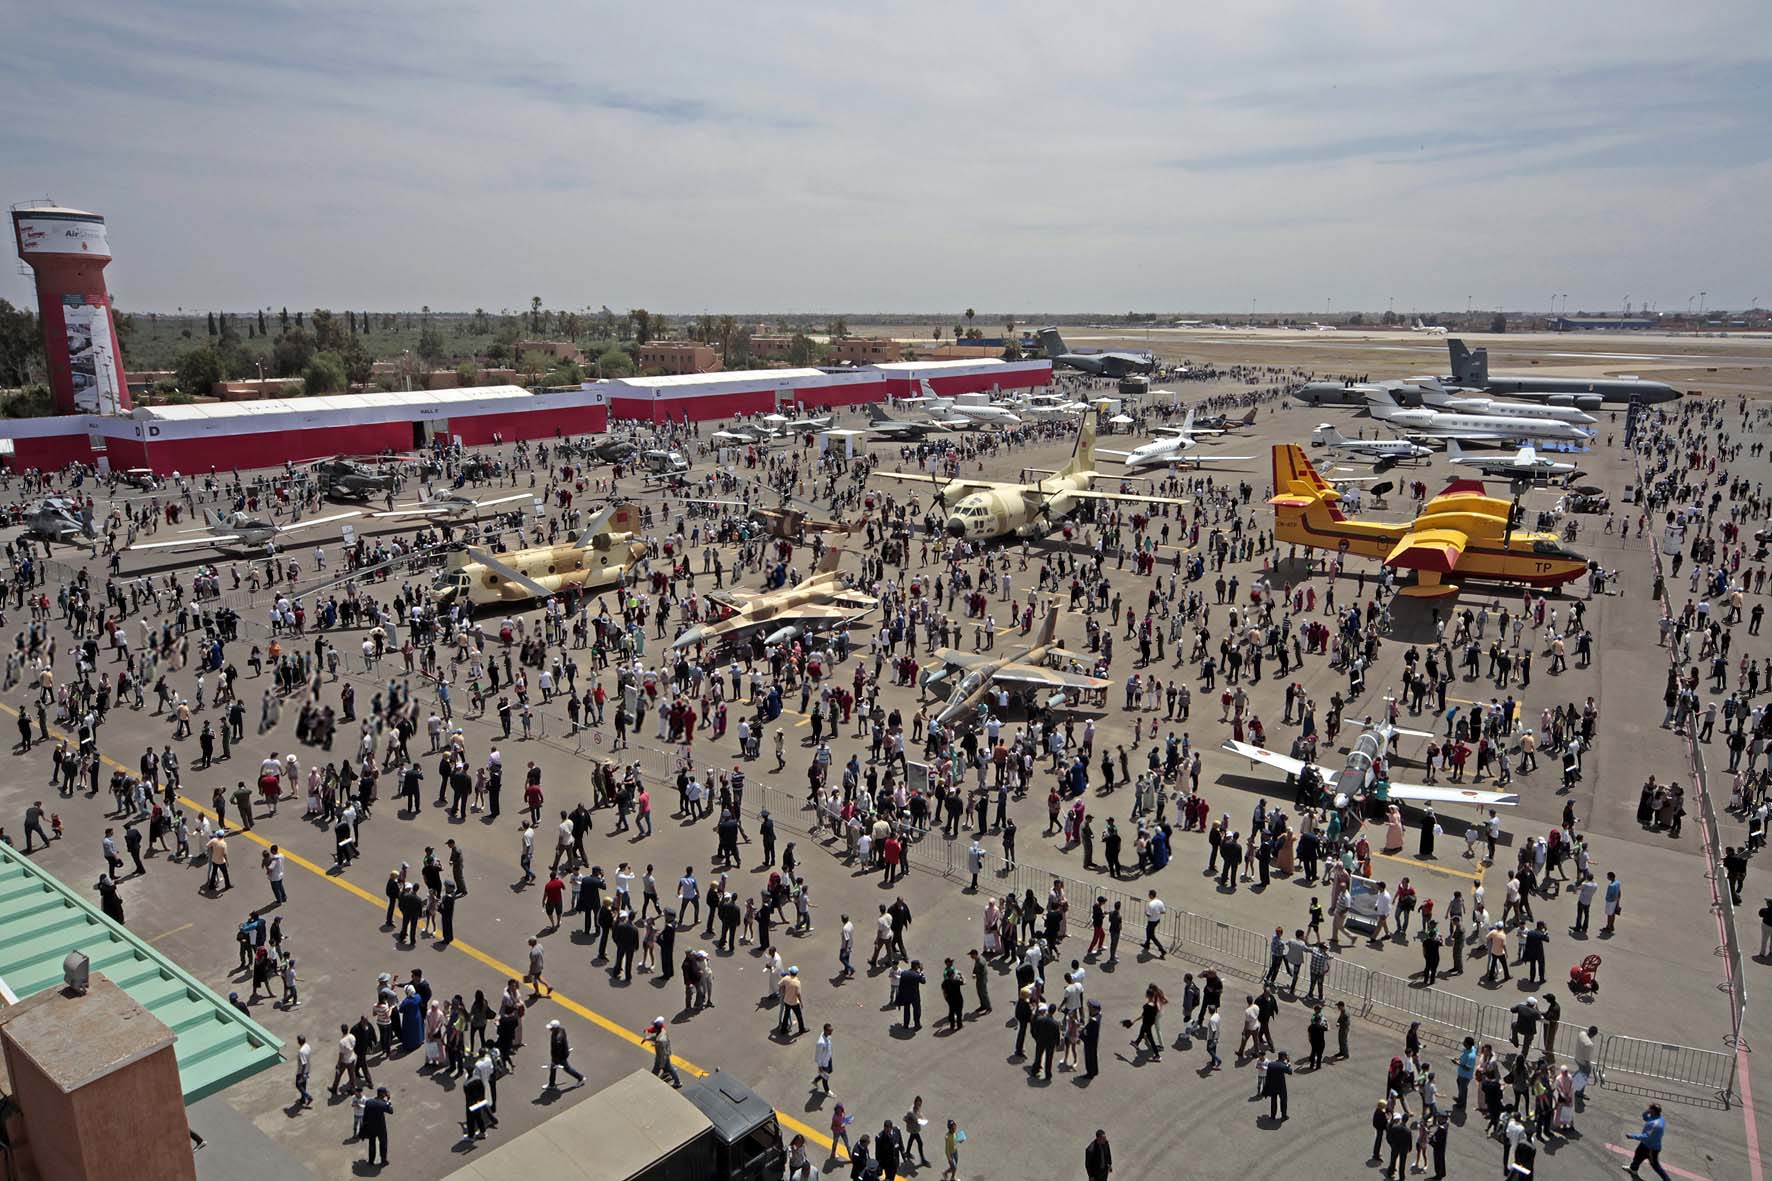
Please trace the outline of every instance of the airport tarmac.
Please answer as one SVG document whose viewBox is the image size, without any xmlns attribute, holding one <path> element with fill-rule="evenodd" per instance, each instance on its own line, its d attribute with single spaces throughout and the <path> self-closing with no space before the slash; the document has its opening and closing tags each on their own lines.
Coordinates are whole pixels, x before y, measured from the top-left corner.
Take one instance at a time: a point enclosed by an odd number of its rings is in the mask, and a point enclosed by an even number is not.
<svg viewBox="0 0 1772 1181">
<path fill-rule="evenodd" d="M 1446 341 L 1455 336 L 1471 348 L 1487 348 L 1492 373 L 1579 377 L 1639 376 L 1669 382 L 1682 390 L 1754 396 L 1772 388 L 1772 335 L 1739 333 L 1717 336 L 1634 332 L 1518 333 L 1452 332 L 1449 337 L 1393 330 L 1351 328 L 1325 332 L 1240 327 L 1234 323 L 1226 328 L 1113 328 L 1072 326 L 1061 329 L 1068 346 L 1081 349 L 1133 349 L 1152 352 L 1161 363 L 1295 366 L 1323 379 L 1357 374 L 1375 380 L 1450 373 Z M 924 325 L 891 325 L 865 330 L 908 340 L 928 340 Z"/>
<path fill-rule="evenodd" d="M 893 887 L 842 862 L 803 829 L 809 718 L 787 713 L 787 769 L 778 777 L 767 754 L 746 770 L 777 805 L 778 843 L 794 842 L 814 897 L 813 932 L 777 939 L 806 982 L 807 1037 L 778 1037 L 755 946 L 715 957 L 717 1008 L 685 1013 L 675 979 L 612 982 L 574 915 L 557 932 L 544 929 L 538 888 L 517 883 L 516 770 L 532 759 L 545 773 L 547 819 L 589 794 L 580 785 L 611 745 L 607 729 L 572 733 L 559 701 L 541 707 L 537 736 L 501 743 L 508 773 L 504 816 L 453 821 L 432 805 L 435 769 L 414 740 L 427 777 L 423 812 L 400 813 L 385 790 L 355 866 L 333 870 L 330 833 L 303 820 L 298 799 L 233 843 L 236 889 L 213 898 L 198 892 L 202 871 L 150 855 L 147 874 L 123 882 L 130 926 L 224 994 L 239 987 L 233 933 L 249 909 L 271 901 L 255 853 L 273 839 L 292 857 L 283 921 L 301 968 L 303 1007 L 252 1006 L 255 1017 L 290 1040 L 304 1032 L 315 1047 L 314 1108 L 293 1109 L 289 1066 L 241 1082 L 221 1097 L 317 1177 L 360 1172 L 346 1102 L 325 1097 L 338 1024 L 369 1010 L 377 974 L 421 967 L 442 995 L 496 992 L 523 965 L 528 937 L 540 939 L 556 996 L 531 1008 L 516 1073 L 501 1083 L 499 1143 L 647 1061 L 636 1035 L 656 1015 L 675 1021 L 674 1050 L 691 1065 L 739 1074 L 817 1143 L 828 1133 L 832 1103 L 810 1093 L 813 1035 L 824 1020 L 837 1026 L 836 1098 L 856 1117 L 852 1136 L 901 1119 L 916 1094 L 925 1097 L 932 1149 L 947 1117 L 968 1130 L 962 1178 L 1081 1177 L 1081 1150 L 1097 1126 L 1109 1131 L 1119 1176 L 1242 1177 L 1254 1169 L 1368 1176 L 1369 1116 L 1403 1032 L 1377 1009 L 1354 1020 L 1351 1058 L 1292 1078 L 1290 1121 L 1273 1123 L 1252 1099 L 1250 1060 L 1232 1055 L 1243 995 L 1257 984 L 1218 954 L 1179 946 L 1164 960 L 1138 954 L 1138 917 L 1129 915 L 1119 964 L 1088 963 L 1088 995 L 1103 1002 L 1102 1074 L 1092 1081 L 1061 1069 L 1048 1084 L 1010 1060 L 1014 979 L 999 967 L 990 977 L 994 1010 L 941 1033 L 940 963 L 979 945 L 984 893 L 931 869 L 934 845 L 912 848 L 913 872 Z M 1586 602 L 1597 658 L 1551 677 L 1539 634 L 1532 684 L 1517 693 L 1529 718 L 1555 703 L 1597 700 L 1600 738 L 1572 792 L 1563 793 L 1555 759 L 1520 777 L 1496 867 L 1463 857 L 1465 817 L 1448 808 L 1434 858 L 1416 857 L 1416 832 L 1381 872 L 1411 877 L 1423 899 L 1485 884 L 1494 910 L 1518 840 L 1554 826 L 1571 798 L 1601 875 L 1613 868 L 1626 884 L 1626 908 L 1614 938 L 1570 936 L 1574 905 L 1566 890 L 1535 905 L 1553 931 L 1546 985 L 1484 984 L 1477 961 L 1439 985 L 1444 994 L 1499 1008 L 1550 990 L 1563 1002 L 1562 1050 L 1581 1026 L 1732 1055 L 1717 933 L 1696 823 L 1675 839 L 1635 824 L 1636 793 L 1645 775 L 1691 782 L 1680 740 L 1658 726 L 1667 652 L 1657 645 L 1649 540 L 1605 531 L 1605 516 L 1585 517 L 1574 546 L 1619 576 L 1617 592 Z M 1627 1077 L 1591 1090 L 1575 1136 L 1547 1151 L 1539 1175 L 1596 1176 L 1616 1168 L 1648 1095 L 1662 1101 L 1671 1122 L 1665 1161 L 1687 1178 L 1761 1178 L 1751 1075 L 1744 1069 L 1733 1098 Z M 1205 875 L 1205 837 L 1177 833 L 1174 861 L 1157 874 L 1113 882 L 1045 832 L 1046 775 L 1013 808 L 1022 872 L 987 871 L 981 891 L 1060 874 L 1081 912 L 1097 888 L 1137 898 L 1154 887 L 1169 907 L 1252 932 L 1303 927 L 1312 890 L 1293 878 L 1226 891 Z M 646 725 L 623 758 L 640 760 L 655 791 L 656 835 L 611 834 L 612 813 L 600 810 L 588 848 L 596 864 L 653 863 L 666 896 L 686 864 L 706 883 L 713 826 L 673 815 L 675 793 L 660 782 L 679 756 Z M 441 1177 L 460 1160 L 460 1090 L 413 1056 L 374 1065 L 375 1081 L 394 1086 L 392 1177 Z M 1226 976 L 1224 1070 L 1209 1073 L 1198 1041 L 1155 1061 L 1134 1057 L 1122 1026 L 1152 981 L 1178 999 L 1183 971 L 1201 970 L 1211 958 Z M 464 848 L 470 892 L 456 911 L 457 942 L 400 948 L 380 920 L 387 873 L 452 837 Z M 108 798 L 54 799 L 47 745 L 19 758 L 0 795 L 10 832 L 33 797 L 60 809 L 69 834 L 39 860 L 77 889 L 96 877 Z M 1282 778 L 1217 749 L 1229 728 L 1190 667 L 1195 706 L 1188 722 L 1164 722 L 1203 751 L 1202 791 L 1243 830 L 1258 799 L 1291 804 Z M 929 973 L 921 1031 L 897 1026 L 884 971 L 864 967 L 876 907 L 902 895 L 916 916 L 908 942 Z M 325 754 L 294 743 L 291 707 L 273 732 L 246 738 L 229 763 L 197 771 L 194 741 L 180 741 L 186 799 L 205 808 L 213 788 L 252 778 L 263 754 L 294 751 L 305 767 Z M 1262 455 L 1350 412 L 1264 404 L 1256 425 L 1205 449 Z M 1289 676 L 1244 685 L 1282 750 L 1293 729 L 1279 724 L 1286 680 L 1322 703 L 1348 680 L 1316 655 Z M 168 719 L 118 708 L 103 729 L 104 752 L 131 770 L 141 748 L 171 740 Z M 1582 481 L 1606 488 L 1628 528 L 1635 520 L 1618 496 L 1636 477 L 1608 412 Z M 1132 745 L 1133 717 L 1120 707 L 1136 648 L 1118 642 L 1106 709 L 1095 711 L 1097 751 Z M 1021 468 L 1059 466 L 1072 446 L 1066 437 L 968 462 L 966 473 L 1013 479 Z M 267 594 L 240 601 L 246 632 L 230 649 L 252 714 L 265 683 L 246 668 L 245 649 L 269 644 Z M 588 1087 L 545 1092 L 545 1021 L 563 1020 Z M 1474 1111 L 1451 1132 L 1452 1176 L 1493 1168 L 1499 1149 Z M 1421 969 L 1413 944 L 1359 942 L 1343 950 L 1349 963 L 1402 978 Z M 1347 718 L 1379 713 L 1409 639 L 1388 640 Z M 1267 524 L 1268 463 L 1260 459 L 1207 472 L 1220 485 L 1249 485 L 1257 527 Z M 364 673 L 354 632 L 334 637 L 361 704 L 401 672 L 392 664 Z M 1277 1043 L 1301 1057 L 1308 1011 L 1283 989 Z M 1591 951 L 1603 955 L 1599 993 L 1578 1001 L 1566 987 L 1569 967 Z M 835 938 L 842 912 L 856 920 L 858 976 L 840 979 Z M 458 716 L 475 766 L 498 736 L 497 718 Z M 1132 791 L 1090 789 L 1090 813 L 1126 824 Z M 1458 677 L 1448 699 L 1466 708 L 1502 694 L 1488 679 Z M 740 761 L 733 735 L 695 748 L 696 764 L 723 769 Z M 1443 456 L 1387 475 L 1442 486 L 1451 472 Z M 1517 592 L 1471 590 L 1457 603 L 1519 610 Z M 1430 1039 L 1425 1056 L 1450 1093 L 1452 1046 Z M 752 892 L 768 877 L 751 842 L 735 881 Z M 1419 782 L 1422 739 L 1408 738 L 1397 776 Z M 1269 554 L 1232 566 L 1243 601 Z M 830 743 L 837 765 L 867 746 L 848 728 Z M 1082 650 L 1084 613 L 1062 618 L 1059 639 Z M 1405 637 L 1431 637 L 1431 619 L 1397 610 Z M 916 689 L 885 686 L 883 703 L 914 713 Z M 1264 357 L 1236 341 L 1241 361 L 1293 365 L 1290 351 Z M 1088 937 L 1072 926 L 1060 958 L 1080 957 Z M 1557 496 L 1538 489 L 1522 496 L 1530 517 Z M 1402 725 L 1439 730 L 1444 720 L 1405 713 Z M 1395 492 L 1381 517 L 1404 519 L 1408 500 Z M 677 948 L 713 946 L 697 928 L 678 937 Z M 327 528 L 288 551 L 339 543 Z M 552 826 L 544 821 L 536 855 L 545 870 Z M 1337 586 L 1341 602 L 1356 592 L 1355 564 Z M 1133 588 L 1134 578 L 1108 561 L 1111 584 Z M 1766 875 L 1755 863 L 1745 897 L 1755 899 Z M 1749 1044 L 1767 1020 L 1749 1007 Z M 56 561 L 78 568 L 76 552 L 57 546 Z M 1745 960 L 1751 987 L 1767 965 Z M 1342 466 L 1310 449 L 1324 474 Z M 1216 570 L 1198 586 L 1212 602 Z M 1034 577 L 1016 572 L 1018 597 Z M 399 578 L 375 590 L 385 603 Z M 1172 676 L 1166 660 L 1146 675 Z M 1173 1042 L 1179 1013 L 1163 1022 Z"/>
</svg>

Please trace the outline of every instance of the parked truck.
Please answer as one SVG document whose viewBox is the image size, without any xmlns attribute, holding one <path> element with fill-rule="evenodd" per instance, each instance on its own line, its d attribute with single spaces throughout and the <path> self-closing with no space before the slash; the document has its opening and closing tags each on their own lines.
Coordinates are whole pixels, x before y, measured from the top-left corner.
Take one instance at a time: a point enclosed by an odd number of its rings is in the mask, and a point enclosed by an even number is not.
<svg viewBox="0 0 1772 1181">
<path fill-rule="evenodd" d="M 740 1081 L 720 1070 L 675 1089 L 645 1070 L 638 1070 L 450 1174 L 446 1181 L 508 1181 L 512 1178 L 546 1178 L 550 1181 L 779 1181 L 785 1169 L 785 1152 L 775 1110 Z"/>
</svg>

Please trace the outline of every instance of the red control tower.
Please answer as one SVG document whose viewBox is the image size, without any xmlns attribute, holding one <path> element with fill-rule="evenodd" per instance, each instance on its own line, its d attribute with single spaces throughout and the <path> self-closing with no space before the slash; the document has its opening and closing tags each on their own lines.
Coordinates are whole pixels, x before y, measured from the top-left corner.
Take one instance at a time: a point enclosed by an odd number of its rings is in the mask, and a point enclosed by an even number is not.
<svg viewBox="0 0 1772 1181">
<path fill-rule="evenodd" d="M 58 412 L 114 414 L 129 408 L 130 401 L 103 272 L 110 259 L 104 219 L 98 214 L 60 207 L 18 208 L 11 211 L 19 256 L 34 272 L 50 387 Z"/>
</svg>

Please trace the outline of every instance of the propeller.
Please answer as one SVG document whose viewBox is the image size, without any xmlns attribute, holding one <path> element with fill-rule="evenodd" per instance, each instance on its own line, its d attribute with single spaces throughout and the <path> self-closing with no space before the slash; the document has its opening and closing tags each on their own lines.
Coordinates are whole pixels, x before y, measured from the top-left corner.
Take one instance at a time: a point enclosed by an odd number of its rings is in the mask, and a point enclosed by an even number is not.
<svg viewBox="0 0 1772 1181">
<path fill-rule="evenodd" d="M 466 551 L 471 560 L 478 562 L 502 577 L 522 587 L 538 599 L 545 599 L 552 596 L 554 592 L 500 560 L 489 551 L 478 547 L 469 546 Z"/>
</svg>

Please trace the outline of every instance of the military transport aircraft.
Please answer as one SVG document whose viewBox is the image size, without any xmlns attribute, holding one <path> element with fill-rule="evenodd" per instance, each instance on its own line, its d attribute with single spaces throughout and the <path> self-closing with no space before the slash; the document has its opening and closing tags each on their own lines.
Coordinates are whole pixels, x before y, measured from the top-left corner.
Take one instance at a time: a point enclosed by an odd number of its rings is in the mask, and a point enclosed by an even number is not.
<svg viewBox="0 0 1772 1181">
<path fill-rule="evenodd" d="M 1118 501 L 1148 504 L 1189 504 L 1189 500 L 1133 493 L 1098 491 L 1090 487 L 1097 476 L 1094 451 L 1098 411 L 1091 410 L 1082 417 L 1071 461 L 1052 475 L 1027 484 L 880 470 L 872 474 L 885 479 L 933 484 L 949 514 L 945 529 L 949 535 L 979 542 L 1009 536 L 1028 538 L 1043 536 L 1088 501 Z"/>
</svg>

